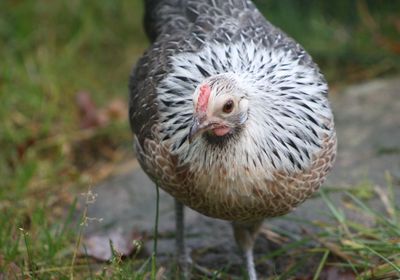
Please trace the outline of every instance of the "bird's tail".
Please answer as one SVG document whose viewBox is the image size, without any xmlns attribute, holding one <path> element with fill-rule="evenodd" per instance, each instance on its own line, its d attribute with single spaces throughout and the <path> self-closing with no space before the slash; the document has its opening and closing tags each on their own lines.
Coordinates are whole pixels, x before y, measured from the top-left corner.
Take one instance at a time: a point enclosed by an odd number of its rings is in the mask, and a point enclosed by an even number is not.
<svg viewBox="0 0 400 280">
<path fill-rule="evenodd" d="M 147 35 L 150 40 L 153 41 L 162 33 L 169 28 L 173 27 L 173 21 L 184 16 L 183 10 L 184 11 L 187 0 L 144 0 L 145 8 L 144 23 L 144 27 Z"/>
</svg>

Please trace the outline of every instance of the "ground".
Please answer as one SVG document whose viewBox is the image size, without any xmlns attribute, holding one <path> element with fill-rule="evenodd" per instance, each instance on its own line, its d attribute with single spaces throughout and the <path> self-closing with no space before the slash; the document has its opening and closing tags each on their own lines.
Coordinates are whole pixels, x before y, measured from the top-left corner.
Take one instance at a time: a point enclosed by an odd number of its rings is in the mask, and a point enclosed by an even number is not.
<svg viewBox="0 0 400 280">
<path fill-rule="evenodd" d="M 128 79 L 133 65 L 149 45 L 142 27 L 143 2 L 128 0 L 62 1 L 0 1 L 0 213 L 0 279 L 143 279 L 156 271 L 167 278 L 172 258 L 174 230 L 172 200 L 162 193 L 158 266 L 142 266 L 152 251 L 155 188 L 141 172 L 133 156 L 132 137 L 127 119 Z M 256 251 L 258 272 L 286 279 L 305 270 L 306 279 L 344 279 L 343 272 L 351 279 L 389 278 L 400 272 L 400 211 L 394 191 L 399 189 L 399 141 L 397 92 L 400 69 L 399 16 L 400 0 L 379 1 L 369 0 L 305 1 L 277 0 L 254 0 L 256 4 L 267 18 L 301 44 L 318 64 L 330 84 L 339 132 L 339 156 L 336 168 L 321 192 L 291 215 L 265 222 L 266 229 L 257 242 Z M 188 211 L 188 245 L 193 249 L 192 258 L 209 269 L 219 269 L 224 278 L 240 274 L 239 259 L 228 223 L 207 218 Z M 101 262 L 79 253 L 83 229 L 89 255 L 106 258 L 110 251 L 106 232 L 112 235 L 113 247 L 128 254 L 137 246 L 132 240 L 143 240 L 147 249 L 122 259 L 115 253 L 110 262 Z M 85 203 L 73 203 L 89 190 L 98 194 L 97 198 L 88 195 L 89 215 L 85 215 Z M 393 77 L 385 80 L 373 80 L 380 77 Z M 345 86 L 362 82 L 354 87 Z M 83 212 L 82 224 L 79 218 Z M 313 220 L 327 220 L 322 223 Z"/>
<path fill-rule="evenodd" d="M 374 222 L 356 211 L 347 208 L 343 205 L 346 201 L 343 192 L 347 190 L 364 193 L 374 209 L 385 212 L 385 206 L 375 194 L 372 188 L 384 188 L 387 184 L 386 174 L 391 174 L 396 190 L 396 201 L 400 201 L 400 113 L 400 101 L 399 97 L 400 77 L 382 80 L 376 80 L 346 88 L 340 93 L 332 93 L 330 99 L 335 113 L 339 147 L 338 157 L 334 168 L 322 189 L 329 193 L 333 204 L 345 211 L 346 215 L 362 223 L 373 226 Z M 151 236 L 154 225 L 156 193 L 154 184 L 148 179 L 135 159 L 131 161 L 122 165 L 117 174 L 91 189 L 97 194 L 96 202 L 89 207 L 89 217 L 101 218 L 103 222 L 91 222 L 85 232 L 86 237 L 119 233 L 123 236 Z M 240 260 L 229 223 L 206 217 L 187 208 L 185 221 L 187 226 L 186 231 L 187 242 L 192 254 L 194 261 L 210 269 L 219 269 L 223 267 L 232 266 L 227 270 L 235 274 L 240 272 Z M 327 203 L 321 196 L 314 196 L 286 217 L 265 221 L 265 227 L 282 233 L 290 232 L 292 237 L 299 237 L 305 230 L 313 232 L 320 229 L 301 222 L 292 222 L 306 220 L 324 222 L 332 220 Z M 161 190 L 160 203 L 160 215 L 158 247 L 159 261 L 166 266 L 170 265 L 175 251 L 174 244 L 174 208 L 173 199 Z M 287 265 L 285 259 L 263 260 L 266 254 L 279 250 L 281 245 L 266 240 L 267 232 L 257 240 L 255 250 L 258 270 L 269 274 L 282 273 Z M 316 270 L 318 264 L 312 258 L 298 273 L 302 275 Z M 147 254 L 152 251 L 152 238 L 144 238 Z"/>
</svg>

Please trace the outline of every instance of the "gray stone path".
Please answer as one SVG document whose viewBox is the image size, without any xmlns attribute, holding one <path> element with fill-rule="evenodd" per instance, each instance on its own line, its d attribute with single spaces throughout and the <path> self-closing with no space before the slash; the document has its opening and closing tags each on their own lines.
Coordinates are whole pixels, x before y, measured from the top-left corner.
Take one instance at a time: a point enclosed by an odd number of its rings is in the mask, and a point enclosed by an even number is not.
<svg viewBox="0 0 400 280">
<path fill-rule="evenodd" d="M 334 170 L 329 177 L 325 185 L 330 186 L 350 187 L 361 182 L 368 182 L 372 184 L 385 185 L 384 172 L 388 171 L 392 174 L 397 189 L 399 189 L 400 175 L 400 77 L 373 81 L 363 84 L 349 87 L 342 92 L 331 96 L 331 101 L 336 118 L 336 123 L 339 142 L 339 153 Z M 127 166 L 121 167 L 121 172 L 93 189 L 98 195 L 96 203 L 90 206 L 89 216 L 104 219 L 101 223 L 91 223 L 87 229 L 86 235 L 100 232 L 104 233 L 117 229 L 126 234 L 131 234 L 132 230 L 138 232 L 147 232 L 151 234 L 154 225 L 155 205 L 155 189 L 153 184 L 141 170 L 136 161 L 131 161 Z M 240 260 L 237 254 L 230 226 L 227 222 L 205 217 L 187 208 L 186 217 L 188 246 L 198 253 L 200 249 L 205 249 L 206 253 L 202 254 L 195 260 L 199 263 L 207 265 L 215 268 L 224 266 L 228 263 L 238 264 Z M 161 235 L 159 246 L 160 256 L 164 256 L 166 260 L 172 260 L 167 257 L 174 253 L 174 206 L 172 198 L 161 191 L 160 208 L 160 220 L 159 231 Z M 309 219 L 326 219 L 328 210 L 324 202 L 319 198 L 310 199 L 288 217 L 299 217 Z M 299 232 L 299 225 L 281 218 L 265 222 L 293 232 Z M 260 240 L 257 244 L 256 252 L 263 253 L 270 248 L 266 244 L 265 240 Z M 340 204 L 341 194 L 332 195 L 336 202 Z M 381 207 L 379 202 L 375 202 L 376 207 Z"/>
<path fill-rule="evenodd" d="M 363 180 L 369 180 L 375 183 L 381 184 L 385 184 L 384 172 L 389 171 L 400 180 L 400 77 L 386 80 L 378 80 L 355 86 L 350 87 L 339 94 L 332 96 L 331 101 L 335 115 L 339 144 L 338 148 L 339 152 L 335 168 L 328 181 L 327 184 L 348 186 Z"/>
</svg>

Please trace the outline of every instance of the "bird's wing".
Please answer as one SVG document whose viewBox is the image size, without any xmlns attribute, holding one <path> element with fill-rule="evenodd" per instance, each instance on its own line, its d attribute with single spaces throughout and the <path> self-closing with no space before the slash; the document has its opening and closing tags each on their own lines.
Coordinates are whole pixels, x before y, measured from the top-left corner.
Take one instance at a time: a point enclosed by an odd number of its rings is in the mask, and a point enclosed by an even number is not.
<svg viewBox="0 0 400 280">
<path fill-rule="evenodd" d="M 171 35 L 184 32 L 190 30 L 194 24 L 201 25 L 201 22 L 205 23 L 204 18 L 215 19 L 209 23 L 205 31 L 209 32 L 213 29 L 218 28 L 221 22 L 229 18 L 239 20 L 239 15 L 246 11 L 256 11 L 256 9 L 251 1 L 245 0 L 145 0 L 145 11 L 144 24 L 146 32 L 151 41 L 155 41 L 161 35 Z"/>
</svg>

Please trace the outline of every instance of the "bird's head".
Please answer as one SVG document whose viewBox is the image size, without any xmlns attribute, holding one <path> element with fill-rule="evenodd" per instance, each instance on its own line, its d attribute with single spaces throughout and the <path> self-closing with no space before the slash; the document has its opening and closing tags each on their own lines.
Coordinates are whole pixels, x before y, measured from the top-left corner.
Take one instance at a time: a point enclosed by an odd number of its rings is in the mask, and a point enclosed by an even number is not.
<svg viewBox="0 0 400 280">
<path fill-rule="evenodd" d="M 215 139 L 221 139 L 227 136 L 234 135 L 246 122 L 248 115 L 248 101 L 245 91 L 238 85 L 236 77 L 232 74 L 220 74 L 209 78 L 200 83 L 194 92 L 193 101 L 194 109 L 192 125 L 190 129 L 189 140 L 191 142 L 200 135 L 205 134 Z"/>
</svg>

